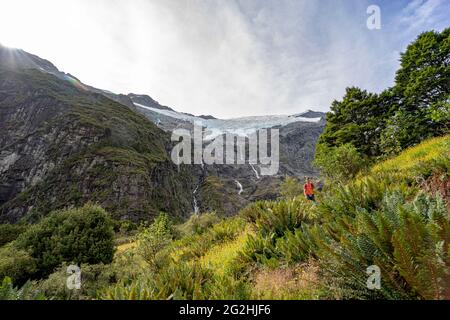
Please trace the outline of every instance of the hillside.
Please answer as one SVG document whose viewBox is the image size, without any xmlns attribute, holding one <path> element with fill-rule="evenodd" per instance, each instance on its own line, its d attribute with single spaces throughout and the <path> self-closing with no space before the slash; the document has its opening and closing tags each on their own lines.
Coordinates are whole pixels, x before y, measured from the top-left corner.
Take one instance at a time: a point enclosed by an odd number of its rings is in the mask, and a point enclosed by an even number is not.
<svg viewBox="0 0 450 320">
<path fill-rule="evenodd" d="M 423 32 L 400 56 L 400 64 L 393 86 L 375 94 L 357 87 L 348 88 L 341 100 L 333 101 L 327 115 L 310 110 L 301 114 L 222 119 L 179 112 L 162 105 L 147 95 L 113 93 L 88 86 L 69 74 L 60 71 L 50 62 L 20 50 L 0 48 L 0 299 L 162 299 L 389 299 L 450 300 L 450 86 L 450 32 L 448 28 L 441 31 Z M 170 157 L 173 144 L 169 131 L 177 128 L 192 130 L 192 120 L 203 123 L 203 147 L 213 138 L 229 132 L 244 137 L 255 130 L 268 127 L 280 129 L 280 170 L 275 176 L 263 176 L 257 163 L 175 165 Z M 308 201 L 302 193 L 304 176 L 314 176 L 314 197 Z M 79 286 L 75 291 L 67 281 L 78 273 Z M 185 149 L 182 156 L 193 154 Z"/>
<path fill-rule="evenodd" d="M 56 281 L 65 274 L 64 267 L 45 280 L 36 281 L 31 287 L 51 296 L 58 291 L 57 298 L 146 299 L 371 299 L 450 299 L 450 261 L 448 255 L 450 243 L 450 216 L 440 195 L 427 187 L 435 183 L 448 183 L 450 176 L 450 135 L 427 141 L 375 166 L 367 173 L 344 185 L 327 186 L 318 196 L 318 205 L 306 202 L 302 196 L 274 201 L 259 201 L 244 209 L 235 217 L 222 219 L 213 214 L 194 215 L 185 224 L 174 226 L 166 216 L 162 215 L 148 228 L 140 230 L 132 242 L 118 246 L 113 262 L 109 265 L 82 266 L 95 281 L 88 281 L 83 290 L 74 296 Z M 367 267 L 377 265 L 381 270 L 381 290 L 367 289 Z"/>
<path fill-rule="evenodd" d="M 130 109 L 97 93 L 87 91 L 53 75 L 32 69 L 13 70 L 2 68 L 0 72 L 0 177 L 0 222 L 16 222 L 22 219 L 33 221 L 55 209 L 72 206 L 80 206 L 89 201 L 100 204 L 117 218 L 135 221 L 150 219 L 162 210 L 169 212 L 175 217 L 181 217 L 191 210 L 192 175 L 184 168 L 180 172 L 167 155 L 170 148 L 170 137 L 150 122 Z"/>
<path fill-rule="evenodd" d="M 0 204 L 1 208 L 0 221 L 18 221 L 24 214 L 43 216 L 52 210 L 66 206 L 79 206 L 91 200 L 104 206 L 120 219 L 135 221 L 151 221 L 160 210 L 171 212 L 174 216 L 186 217 L 194 211 L 215 211 L 220 214 L 229 216 L 253 201 L 277 198 L 277 190 L 285 175 L 294 175 L 299 177 L 318 175 L 311 163 L 314 156 L 316 143 L 325 126 L 325 113 L 309 111 L 300 114 L 285 116 L 265 116 L 230 119 L 217 119 L 213 117 L 201 117 L 179 112 L 160 104 L 148 95 L 128 94 L 117 94 L 87 85 L 72 75 L 61 71 L 49 61 L 19 49 L 6 48 L 0 45 L 0 68 L 4 69 L 0 79 L 4 89 L 0 88 L 9 97 L 4 99 L 0 130 L 4 144 L 0 148 L 9 144 L 0 156 Z M 136 138 L 134 149 L 142 137 L 136 137 L 141 125 L 148 126 L 148 122 L 155 124 L 152 142 L 159 146 L 146 150 L 167 163 L 171 150 L 169 139 L 173 130 L 177 128 L 193 129 L 193 122 L 201 122 L 204 126 L 204 138 L 213 138 L 227 132 L 244 136 L 258 129 L 274 127 L 280 129 L 280 170 L 276 176 L 261 177 L 259 165 L 196 165 L 182 168 L 180 177 L 173 177 L 174 167 L 166 163 L 155 173 L 152 168 L 154 159 L 141 159 L 142 150 L 138 150 L 139 156 L 127 151 L 113 156 L 110 149 L 104 149 L 100 155 L 135 163 L 131 168 L 107 164 L 99 177 L 96 172 L 75 171 L 83 174 L 74 176 L 72 164 L 66 163 L 64 168 L 59 168 L 61 160 L 78 154 L 78 159 L 72 159 L 80 165 L 87 166 L 99 155 L 93 153 L 79 154 L 80 148 L 87 148 L 101 140 L 102 132 L 111 128 L 100 128 L 100 133 L 91 133 L 91 128 L 104 127 L 103 121 L 109 122 L 111 116 L 116 135 L 107 138 L 109 143 L 121 145 L 125 141 L 125 149 L 129 149 L 131 140 Z M 89 129 L 79 132 L 78 123 L 71 123 L 74 141 L 56 142 L 63 145 L 57 147 L 53 145 L 53 137 L 39 136 L 53 130 L 62 137 L 67 133 L 56 128 L 65 126 L 73 119 L 65 118 L 59 123 L 61 117 L 65 117 L 66 106 L 78 108 L 74 115 L 89 122 Z M 34 140 L 40 140 L 40 153 L 16 160 L 18 153 L 24 153 L 24 145 L 13 143 L 14 139 L 24 137 L 26 133 L 32 131 Z M 49 173 L 48 184 L 63 190 L 62 195 L 43 196 L 47 191 L 45 185 L 28 190 Z M 64 148 L 60 159 L 48 161 L 51 154 L 47 149 L 57 149 Z M 124 177 L 126 170 L 143 172 L 148 171 L 147 175 Z M 25 100 L 17 100 L 11 96 L 15 90 L 22 93 Z M 121 112 L 108 112 L 109 105 L 122 106 Z M 102 105 L 96 114 L 81 108 L 85 104 L 95 109 Z M 49 119 L 53 120 L 44 130 L 36 129 Z M 19 84 L 17 74 L 34 74 L 25 80 L 23 75 Z M 30 121 L 23 123 L 16 123 L 15 117 L 22 117 Z M 95 187 L 85 187 L 92 180 L 97 180 Z M 121 171 L 121 178 L 114 178 L 117 170 Z M 30 118 L 37 111 L 38 118 Z M 111 175 L 104 180 L 104 174 Z M 9 166 L 17 161 L 17 166 Z M 23 165 L 24 171 L 17 169 Z M 39 142 L 29 141 L 33 145 Z M 213 184 L 217 189 L 210 189 Z"/>
</svg>

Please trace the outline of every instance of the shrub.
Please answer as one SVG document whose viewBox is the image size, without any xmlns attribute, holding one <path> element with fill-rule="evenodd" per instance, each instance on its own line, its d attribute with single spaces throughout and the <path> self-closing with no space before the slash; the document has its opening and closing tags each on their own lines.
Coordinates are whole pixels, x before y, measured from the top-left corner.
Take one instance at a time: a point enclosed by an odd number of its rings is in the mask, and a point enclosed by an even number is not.
<svg viewBox="0 0 450 320">
<path fill-rule="evenodd" d="M 21 234 L 26 230 L 27 226 L 22 224 L 0 224 L 0 247 L 1 247 L 6 244 L 13 241 Z"/>
<path fill-rule="evenodd" d="M 305 201 L 302 197 L 292 199 L 279 201 L 260 201 L 253 204 L 242 210 L 241 214 L 246 220 L 255 225 L 258 231 L 265 236 L 272 234 L 276 237 L 280 237 L 290 230 L 292 231 L 299 227 L 303 222 L 307 222 L 313 219 L 312 210 L 311 211 L 312 204 Z"/>
<path fill-rule="evenodd" d="M 30 282 L 25 283 L 21 288 L 17 288 L 13 286 L 13 282 L 11 278 L 5 277 L 1 283 L 0 281 L 0 300 L 44 300 L 45 296 L 41 293 L 34 289 L 34 283 Z"/>
<path fill-rule="evenodd" d="M 280 195 L 286 199 L 290 199 L 300 195 L 304 192 L 302 186 L 296 178 L 288 176 L 286 176 L 284 180 L 280 186 Z"/>
<path fill-rule="evenodd" d="M 254 261 L 273 268 L 279 266 L 280 254 L 276 248 L 276 243 L 288 234 L 294 232 L 306 223 L 310 223 L 315 220 L 313 205 L 302 197 L 299 197 L 288 200 L 274 201 L 260 201 L 244 209 L 241 214 L 256 227 L 257 234 L 253 236 L 249 236 L 243 249 L 240 256 L 240 260 L 244 262 Z"/>
<path fill-rule="evenodd" d="M 67 264 L 64 264 L 60 267 L 46 279 L 39 281 L 36 285 L 36 289 L 49 299 L 64 300 L 94 299 L 97 298 L 101 289 L 110 285 L 116 281 L 116 276 L 114 271 L 111 267 L 111 265 L 105 265 L 101 264 L 93 265 L 82 264 L 80 267 L 81 273 L 81 289 L 68 289 L 67 284 L 66 284 L 68 275 L 67 270 Z"/>
<path fill-rule="evenodd" d="M 145 260 L 149 263 L 152 268 L 157 268 L 157 261 L 156 256 L 158 252 L 159 252 L 172 241 L 173 237 L 173 225 L 169 218 L 167 214 L 161 213 L 149 227 L 144 229 L 137 235 L 138 247 L 139 252 Z"/>
<path fill-rule="evenodd" d="M 407 298 L 450 299 L 450 269 L 448 263 L 450 228 L 449 216 L 442 199 L 428 197 L 420 193 L 412 203 L 408 203 L 400 192 L 387 192 L 379 208 L 359 208 L 353 217 L 343 213 L 334 217 L 335 223 L 322 228 L 322 232 L 314 234 L 310 233 L 308 237 L 314 239 L 314 253 L 319 259 L 322 269 L 329 278 L 337 282 L 344 291 L 344 298 L 369 298 L 402 299 Z M 382 270 L 381 290 L 372 291 L 367 288 L 367 280 L 366 267 L 376 265 Z M 302 232 L 309 233 L 308 227 Z"/>
<path fill-rule="evenodd" d="M 88 204 L 81 208 L 57 211 L 52 213 L 37 224 L 32 226 L 17 239 L 17 246 L 30 251 L 30 256 L 36 260 L 38 271 L 38 276 L 44 276 L 49 274 L 59 265 L 63 262 L 76 263 L 76 264 L 87 263 L 91 264 L 102 263 L 111 263 L 114 253 L 114 248 L 113 237 L 114 237 L 112 220 L 102 208 Z"/>
<path fill-rule="evenodd" d="M 7 277 L 16 283 L 22 284 L 28 279 L 36 272 L 37 268 L 36 260 L 30 256 L 30 255 L 27 251 L 17 248 L 14 243 L 10 243 L 1 248 L 0 249 L 0 279 Z"/>
<path fill-rule="evenodd" d="M 197 214 L 192 215 L 185 223 L 181 225 L 176 228 L 178 232 L 180 237 L 189 235 L 194 234 L 200 234 L 204 232 L 209 228 L 221 220 L 214 211 L 213 213 Z"/>
<path fill-rule="evenodd" d="M 330 147 L 322 144 L 317 147 L 314 163 L 325 177 L 331 180 L 338 181 L 348 181 L 356 176 L 361 170 L 365 168 L 365 161 L 354 146 L 350 144 L 345 144 L 338 147 Z"/>
</svg>

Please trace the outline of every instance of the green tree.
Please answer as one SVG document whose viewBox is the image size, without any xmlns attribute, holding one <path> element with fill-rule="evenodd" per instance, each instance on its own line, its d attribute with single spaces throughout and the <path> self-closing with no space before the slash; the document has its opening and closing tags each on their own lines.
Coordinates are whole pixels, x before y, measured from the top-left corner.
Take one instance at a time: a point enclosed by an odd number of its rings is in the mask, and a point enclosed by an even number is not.
<svg viewBox="0 0 450 320">
<path fill-rule="evenodd" d="M 424 33 L 408 46 L 407 50 L 401 55 L 401 65 L 397 73 L 394 86 L 378 94 L 370 93 L 357 87 L 347 88 L 344 96 L 341 101 L 334 101 L 327 116 L 327 125 L 318 142 L 318 147 L 338 147 L 345 144 L 352 144 L 363 158 L 374 159 L 397 153 L 430 137 L 441 135 L 449 132 L 450 124 L 450 27 L 440 32 L 433 31 Z"/>
<path fill-rule="evenodd" d="M 342 181 L 346 181 L 352 178 L 365 167 L 365 160 L 360 155 L 355 147 L 351 144 L 345 144 L 338 147 L 329 147 L 325 145 L 318 145 L 314 162 L 315 166 L 317 166 L 325 177 L 332 180 Z"/>
<path fill-rule="evenodd" d="M 401 66 L 396 75 L 396 89 L 400 91 L 405 100 L 407 110 L 411 111 L 419 109 L 426 109 L 430 107 L 435 103 L 447 99 L 450 92 L 450 27 L 441 32 L 431 31 L 422 33 L 414 42 L 410 44 L 405 52 L 401 54 Z"/>
<path fill-rule="evenodd" d="M 78 264 L 85 263 L 91 264 L 104 263 L 111 263 L 114 253 L 114 241 L 113 222 L 105 210 L 98 206 L 88 204 L 81 208 L 56 211 L 52 213 L 37 224 L 32 226 L 24 233 L 19 236 L 14 245 L 21 249 L 29 251 L 31 257 L 35 259 L 38 271 L 37 276 L 45 276 L 53 272 L 53 270 L 63 262 L 74 263 Z"/>
<path fill-rule="evenodd" d="M 397 105 L 398 98 L 393 90 L 387 90 L 379 95 L 370 93 L 357 87 L 346 88 L 346 94 L 341 101 L 335 101 L 332 103 L 331 110 L 327 115 L 327 124 L 324 131 L 319 140 L 319 145 L 325 145 L 331 147 L 340 146 L 344 144 L 352 144 L 361 155 L 369 157 L 377 156 L 380 154 L 378 141 L 380 132 L 383 128 L 385 121 L 391 113 L 393 113 Z"/>
</svg>

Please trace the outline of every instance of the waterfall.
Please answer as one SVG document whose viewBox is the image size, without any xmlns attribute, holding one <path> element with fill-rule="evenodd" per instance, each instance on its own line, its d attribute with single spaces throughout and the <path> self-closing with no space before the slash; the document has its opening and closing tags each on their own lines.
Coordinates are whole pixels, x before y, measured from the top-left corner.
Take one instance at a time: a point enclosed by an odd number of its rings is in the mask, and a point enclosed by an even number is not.
<svg viewBox="0 0 450 320">
<path fill-rule="evenodd" d="M 260 179 L 260 177 L 256 169 L 253 165 L 253 164 L 250 163 L 250 165 L 253 170 L 255 174 L 257 179 Z"/>
<path fill-rule="evenodd" d="M 199 213 L 199 209 L 196 196 L 197 190 L 198 192 L 199 185 L 196 185 L 198 186 L 194 189 L 193 194 L 194 211 L 195 214 L 198 214 Z"/>
<path fill-rule="evenodd" d="M 237 185 L 240 190 L 239 189 L 238 195 L 241 195 L 244 190 L 243 191 L 243 187 L 241 183 L 237 180 L 235 180 L 235 181 Z"/>
</svg>

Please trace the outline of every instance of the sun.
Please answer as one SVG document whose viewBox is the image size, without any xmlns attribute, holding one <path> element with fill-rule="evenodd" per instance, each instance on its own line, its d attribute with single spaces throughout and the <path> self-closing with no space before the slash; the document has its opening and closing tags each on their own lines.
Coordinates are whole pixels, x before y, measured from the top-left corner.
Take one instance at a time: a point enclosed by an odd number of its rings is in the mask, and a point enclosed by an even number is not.
<svg viewBox="0 0 450 320">
<path fill-rule="evenodd" d="M 34 41 L 31 36 L 36 28 L 36 20 L 33 16 L 36 12 L 33 4 L 29 1 L 19 0 L 15 1 L 5 0 L 0 2 L 0 44 L 7 47 L 16 48 L 24 48 Z"/>
</svg>

